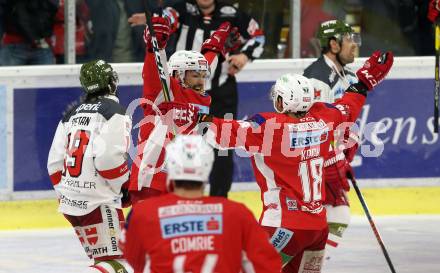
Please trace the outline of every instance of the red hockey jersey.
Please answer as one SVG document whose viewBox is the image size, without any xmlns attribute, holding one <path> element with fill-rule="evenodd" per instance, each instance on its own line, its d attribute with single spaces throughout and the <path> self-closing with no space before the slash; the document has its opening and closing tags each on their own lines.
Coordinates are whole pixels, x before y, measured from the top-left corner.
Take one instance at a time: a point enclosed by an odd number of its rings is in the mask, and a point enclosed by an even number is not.
<svg viewBox="0 0 440 273">
<path fill-rule="evenodd" d="M 145 119 L 152 122 L 145 122 L 140 127 L 137 151 L 137 156 L 133 162 L 130 183 L 130 190 L 134 191 L 138 191 L 145 187 L 154 189 L 163 192 L 167 192 L 166 181 L 166 172 L 164 168 L 165 143 L 151 143 L 157 139 L 165 139 L 167 142 L 169 139 L 161 137 L 151 137 L 155 125 L 153 121 L 157 111 L 156 106 L 165 101 L 163 96 L 161 83 L 157 71 L 157 66 L 154 58 L 154 54 L 147 52 L 144 63 L 143 72 L 143 97 L 147 101 L 143 104 Z M 198 107 L 200 112 L 205 113 L 209 113 L 209 108 L 211 101 L 211 97 L 207 94 L 201 94 L 192 89 L 184 88 L 175 77 L 170 77 L 170 96 L 172 101 L 188 103 Z M 217 55 L 212 52 L 206 52 L 205 56 L 212 70 L 217 63 Z M 148 157 L 144 156 L 148 154 Z"/>
<path fill-rule="evenodd" d="M 128 224 L 121 242 L 123 252 L 126 259 L 134 269 L 135 273 L 145 272 L 160 273 L 188 272 L 197 273 L 208 273 L 212 272 L 233 273 L 245 272 L 268 273 L 281 272 L 281 259 L 279 255 L 270 243 L 267 233 L 260 227 L 250 211 L 244 205 L 219 197 L 205 197 L 194 199 L 187 199 L 171 193 L 158 197 L 150 198 L 135 205 L 128 219 Z"/>
<path fill-rule="evenodd" d="M 315 103 L 306 115 L 301 118 L 291 117 L 285 114 L 271 113 L 261 113 L 246 121 L 226 120 L 214 118 L 213 124 L 207 134 L 207 141 L 222 148 L 236 148 L 241 147 L 251 154 L 252 164 L 257 182 L 261 190 L 261 197 L 263 204 L 263 211 L 260 218 L 260 222 L 262 226 L 283 227 L 293 229 L 321 229 L 327 226 L 325 212 L 322 203 L 325 197 L 325 190 L 322 180 L 322 173 L 324 162 L 328 152 L 334 129 L 343 122 L 353 122 L 358 115 L 365 101 L 365 96 L 354 93 L 348 93 L 335 104 Z"/>
</svg>

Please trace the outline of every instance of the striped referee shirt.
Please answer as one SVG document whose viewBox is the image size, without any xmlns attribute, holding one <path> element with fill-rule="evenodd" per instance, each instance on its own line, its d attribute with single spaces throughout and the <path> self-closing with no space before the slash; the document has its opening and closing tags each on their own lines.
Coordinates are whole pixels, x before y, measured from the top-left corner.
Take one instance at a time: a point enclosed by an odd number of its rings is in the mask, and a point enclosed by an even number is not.
<svg viewBox="0 0 440 273">
<path fill-rule="evenodd" d="M 180 50 L 191 50 L 200 51 L 202 43 L 224 22 L 228 21 L 234 26 L 238 28 L 242 39 L 242 45 L 238 52 L 232 53 L 245 53 L 250 60 L 254 60 L 262 55 L 265 38 L 256 20 L 248 15 L 232 6 L 225 4 L 216 2 L 215 9 L 211 15 L 204 16 L 194 0 L 188 0 L 179 2 L 170 6 L 178 12 L 179 28 L 171 40 L 167 49 L 168 54 Z M 223 85 L 228 77 L 227 71 L 229 66 L 227 62 L 223 62 L 222 64 L 217 66 L 216 70 L 212 71 L 210 79 L 206 84 L 206 90 Z"/>
</svg>

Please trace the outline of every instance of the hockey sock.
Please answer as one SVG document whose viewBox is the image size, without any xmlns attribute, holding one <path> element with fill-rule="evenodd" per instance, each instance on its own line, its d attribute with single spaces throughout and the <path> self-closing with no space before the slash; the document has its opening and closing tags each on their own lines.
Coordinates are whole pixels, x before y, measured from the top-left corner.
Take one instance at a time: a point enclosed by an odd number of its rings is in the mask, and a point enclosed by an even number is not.
<svg viewBox="0 0 440 273">
<path fill-rule="evenodd" d="M 97 268 L 103 272 L 114 273 L 127 273 L 127 271 L 124 266 L 119 262 L 116 260 L 110 260 L 106 261 L 100 261 L 96 262 L 94 266 L 91 266 Z"/>
</svg>

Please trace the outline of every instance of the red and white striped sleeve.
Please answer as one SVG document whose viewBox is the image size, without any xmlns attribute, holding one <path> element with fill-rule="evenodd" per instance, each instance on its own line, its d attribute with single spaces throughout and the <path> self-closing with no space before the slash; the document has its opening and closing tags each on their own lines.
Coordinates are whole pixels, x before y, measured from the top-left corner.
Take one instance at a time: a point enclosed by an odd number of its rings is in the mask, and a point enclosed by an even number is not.
<svg viewBox="0 0 440 273">
<path fill-rule="evenodd" d="M 128 150 L 130 143 L 131 120 L 127 115 L 115 114 L 107 121 L 106 121 L 95 138 L 93 144 L 94 163 L 97 171 L 103 178 L 107 180 L 115 192 L 119 192 L 123 183 L 125 183 L 129 178 L 129 169 L 127 164 Z"/>
</svg>

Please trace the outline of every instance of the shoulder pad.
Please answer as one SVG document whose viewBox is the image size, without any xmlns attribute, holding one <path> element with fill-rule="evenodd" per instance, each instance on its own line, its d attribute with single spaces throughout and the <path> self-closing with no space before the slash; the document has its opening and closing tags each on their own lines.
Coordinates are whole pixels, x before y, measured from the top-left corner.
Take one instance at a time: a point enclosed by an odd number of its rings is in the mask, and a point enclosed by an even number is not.
<svg viewBox="0 0 440 273">
<path fill-rule="evenodd" d="M 323 104 L 326 108 L 337 109 L 338 109 L 335 105 L 328 103 L 323 103 Z"/>
<path fill-rule="evenodd" d="M 320 80 L 325 83 L 329 85 L 330 82 L 329 78 L 331 74 L 332 70 L 331 69 L 325 62 L 324 58 L 322 56 L 319 58 L 304 70 L 303 75 L 308 78 L 314 78 Z"/>
<path fill-rule="evenodd" d="M 69 105 L 67 110 L 64 114 L 63 119 L 62 117 L 62 122 L 64 123 L 69 121 L 71 116 L 75 115 L 76 113 L 76 109 L 82 104 L 77 104 L 79 105 Z"/>
<path fill-rule="evenodd" d="M 63 117 L 63 122 L 67 122 L 70 118 L 72 116 L 79 113 L 98 113 L 102 115 L 108 121 L 114 114 L 118 114 L 125 115 L 126 111 L 124 107 L 122 107 L 119 103 L 107 98 L 103 98 L 91 103 L 84 102 L 75 107 Z"/>
<path fill-rule="evenodd" d="M 247 121 L 250 122 L 258 124 L 260 126 L 264 123 L 266 122 L 266 118 L 264 117 L 260 114 L 255 114 L 255 115 L 248 119 Z"/>
<path fill-rule="evenodd" d="M 98 108 L 98 113 L 100 113 L 107 120 L 111 119 L 112 116 L 116 114 L 125 115 L 126 113 L 126 109 L 121 105 L 112 99 L 104 98 L 100 100 L 102 102 L 102 106 Z"/>
</svg>

